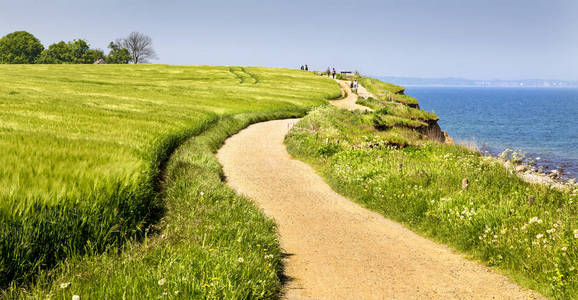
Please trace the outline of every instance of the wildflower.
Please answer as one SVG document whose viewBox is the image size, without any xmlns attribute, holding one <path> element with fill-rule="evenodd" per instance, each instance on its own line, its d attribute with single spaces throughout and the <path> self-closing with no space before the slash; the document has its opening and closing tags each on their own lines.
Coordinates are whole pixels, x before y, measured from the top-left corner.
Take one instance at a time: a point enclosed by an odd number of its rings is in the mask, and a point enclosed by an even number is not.
<svg viewBox="0 0 578 300">
<path fill-rule="evenodd" d="M 206 287 L 204 288 L 209 287 L 211 286 L 208 284 L 203 284 L 202 287 Z"/>
<path fill-rule="evenodd" d="M 239 263 L 243 263 L 244 261 L 245 260 L 241 257 L 239 257 L 238 260 Z"/>
<path fill-rule="evenodd" d="M 543 234 L 537 234 L 536 237 L 538 239 L 542 238 L 543 236 Z"/>
<path fill-rule="evenodd" d="M 214 251 L 215 249 L 214 248 L 210 248 L 209 251 L 210 252 Z"/>
<path fill-rule="evenodd" d="M 530 224 L 534 223 L 538 223 L 538 224 L 542 223 L 542 220 L 537 217 L 534 217 L 530 218 L 528 223 Z"/>
<path fill-rule="evenodd" d="M 214 277 L 212 277 L 211 280 L 214 281 L 218 280 L 220 278 Z"/>
<path fill-rule="evenodd" d="M 561 251 L 566 251 L 567 249 L 567 247 L 563 247 L 562 246 Z"/>
<path fill-rule="evenodd" d="M 550 234 L 554 233 L 556 230 L 555 228 L 552 228 L 546 231 L 546 232 Z"/>
<path fill-rule="evenodd" d="M 578 238 L 578 233 L 575 233 L 574 236 L 577 240 Z"/>
<path fill-rule="evenodd" d="M 204 194 L 204 192 L 201 191 L 200 194 L 202 197 Z"/>
<path fill-rule="evenodd" d="M 65 282 L 67 283 L 62 283 L 60 284 L 60 288 L 63 289 L 67 288 L 72 284 L 69 282 Z"/>
<path fill-rule="evenodd" d="M 158 280 L 157 284 L 161 286 L 164 285 L 166 283 L 166 279 L 165 278 Z"/>
<path fill-rule="evenodd" d="M 72 298 L 72 300 L 80 300 L 80 296 L 78 295 L 73 295 Z"/>
</svg>

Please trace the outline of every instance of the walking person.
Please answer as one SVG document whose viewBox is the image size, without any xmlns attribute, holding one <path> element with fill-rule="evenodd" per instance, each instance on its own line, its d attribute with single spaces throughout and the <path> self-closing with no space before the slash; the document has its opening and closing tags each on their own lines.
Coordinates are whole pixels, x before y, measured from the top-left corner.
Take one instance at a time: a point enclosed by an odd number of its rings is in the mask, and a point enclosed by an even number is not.
<svg viewBox="0 0 578 300">
<path fill-rule="evenodd" d="M 306 63 L 305 67 L 305 71 L 308 71 L 308 65 Z"/>
<path fill-rule="evenodd" d="M 326 71 L 327 77 L 330 77 L 330 73 L 331 73 L 329 66 Z"/>
<path fill-rule="evenodd" d="M 300 70 L 304 71 L 302 70 L 304 70 L 304 66 L 302 65 L 301 64 Z"/>
<path fill-rule="evenodd" d="M 336 77 L 336 71 L 334 67 L 332 70 L 332 76 L 334 80 Z"/>
</svg>

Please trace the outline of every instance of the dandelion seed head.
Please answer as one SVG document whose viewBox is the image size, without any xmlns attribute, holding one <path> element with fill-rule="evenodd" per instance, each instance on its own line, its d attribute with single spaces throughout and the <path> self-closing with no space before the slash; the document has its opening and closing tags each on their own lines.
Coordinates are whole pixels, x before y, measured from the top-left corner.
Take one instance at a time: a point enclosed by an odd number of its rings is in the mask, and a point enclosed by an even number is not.
<svg viewBox="0 0 578 300">
<path fill-rule="evenodd" d="M 68 287 L 72 284 L 69 282 L 65 282 L 67 283 L 62 283 L 59 285 L 61 289 L 69 288 Z"/>
</svg>

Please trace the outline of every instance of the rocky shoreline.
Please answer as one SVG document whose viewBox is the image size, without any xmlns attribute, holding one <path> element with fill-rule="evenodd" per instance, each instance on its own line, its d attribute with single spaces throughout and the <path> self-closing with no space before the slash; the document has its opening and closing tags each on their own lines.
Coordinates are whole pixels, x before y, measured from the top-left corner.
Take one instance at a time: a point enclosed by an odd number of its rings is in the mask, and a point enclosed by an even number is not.
<svg viewBox="0 0 578 300">
<path fill-rule="evenodd" d="M 489 160 L 498 162 L 504 166 L 511 174 L 515 174 L 524 181 L 533 184 L 540 184 L 563 190 L 578 192 L 578 185 L 575 178 L 563 178 L 558 170 L 554 170 L 549 173 L 543 173 L 531 165 L 512 163 L 511 161 L 503 159 L 502 158 L 490 155 L 484 156 Z"/>
</svg>

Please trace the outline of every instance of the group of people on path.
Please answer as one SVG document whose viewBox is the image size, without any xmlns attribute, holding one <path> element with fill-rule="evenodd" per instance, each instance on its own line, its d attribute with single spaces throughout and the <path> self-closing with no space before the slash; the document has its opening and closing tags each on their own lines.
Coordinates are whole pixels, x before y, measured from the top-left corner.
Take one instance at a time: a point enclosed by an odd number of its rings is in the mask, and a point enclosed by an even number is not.
<svg viewBox="0 0 578 300">
<path fill-rule="evenodd" d="M 327 76 L 331 78 L 336 79 L 336 77 L 337 73 L 335 68 L 332 68 L 328 67 L 326 71 Z M 307 64 L 303 65 L 301 65 L 300 70 L 304 71 L 308 71 L 309 69 Z"/>
<path fill-rule="evenodd" d="M 326 71 L 326 73 L 328 77 L 332 77 L 334 80 L 336 77 L 336 72 L 335 68 L 332 68 L 332 70 L 328 67 Z"/>
<path fill-rule="evenodd" d="M 350 88 L 353 89 L 357 89 L 358 87 L 358 80 L 356 79 L 350 82 Z"/>
</svg>

